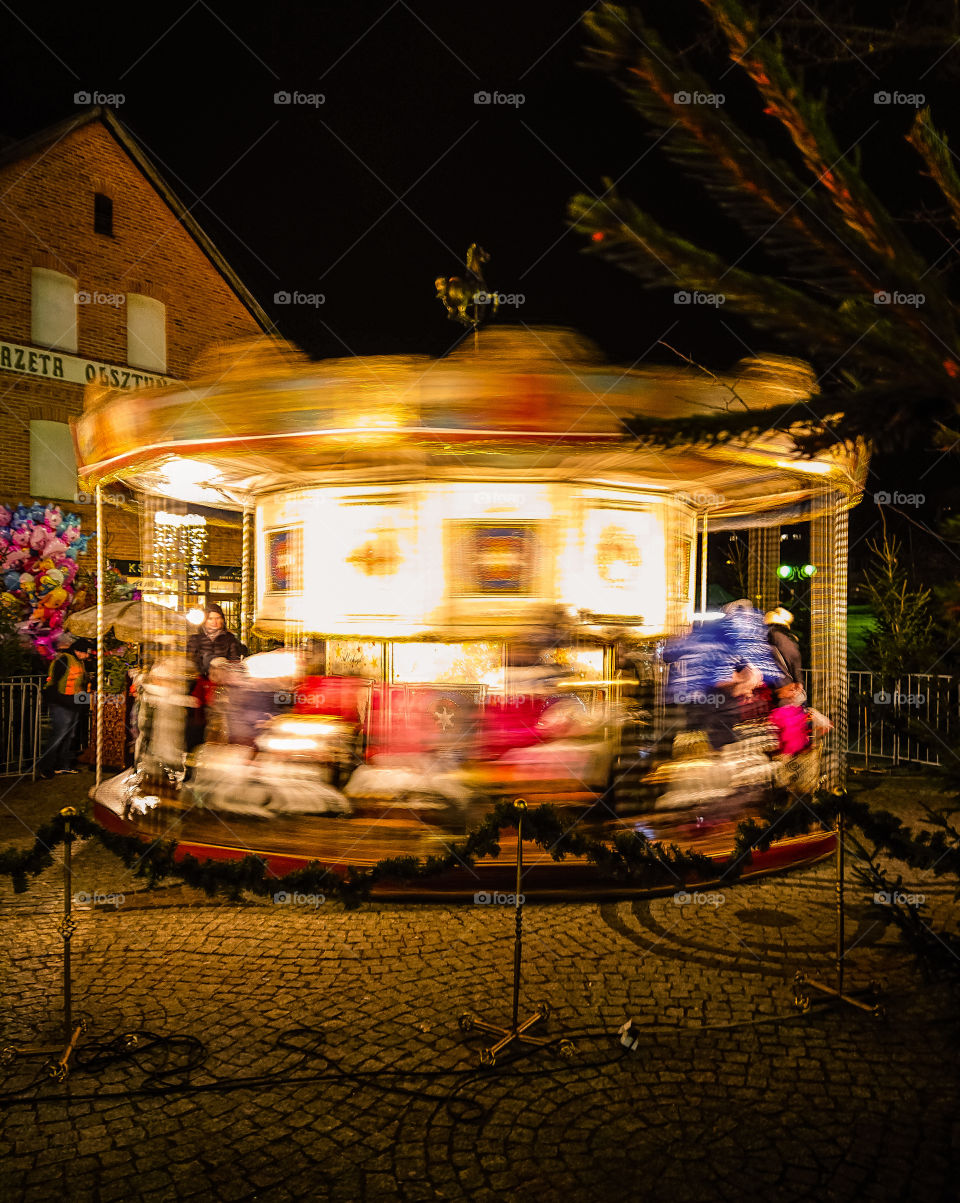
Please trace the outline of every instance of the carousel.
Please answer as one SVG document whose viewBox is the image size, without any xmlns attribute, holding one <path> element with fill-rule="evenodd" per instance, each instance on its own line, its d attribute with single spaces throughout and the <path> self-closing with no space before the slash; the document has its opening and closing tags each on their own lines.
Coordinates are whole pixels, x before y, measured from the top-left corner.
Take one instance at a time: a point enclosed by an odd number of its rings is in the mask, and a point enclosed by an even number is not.
<svg viewBox="0 0 960 1203">
<path fill-rule="evenodd" d="M 81 476 L 99 499 L 120 480 L 141 498 L 144 597 L 171 612 L 143 649 L 149 668 L 142 691 L 141 735 L 134 768 L 107 780 L 98 767 L 95 816 L 109 828 L 177 839 L 182 850 L 204 858 L 260 854 L 281 871 L 314 860 L 342 869 L 399 854 L 425 855 L 474 823 L 497 796 L 558 803 L 600 833 L 632 828 L 722 857 L 737 825 L 777 782 L 778 757 L 761 725 L 743 726 L 721 751 L 710 746 L 678 697 L 665 647 L 717 619 L 707 613 L 707 541 L 722 532 L 744 531 L 749 542 L 749 596 L 740 603 L 762 628 L 762 612 L 779 604 L 780 527 L 809 522 L 817 572 L 811 583 L 810 700 L 832 723 L 793 786 L 840 785 L 844 776 L 847 512 L 863 492 L 866 448 L 839 446 L 814 458 L 800 456 L 789 436 L 774 432 L 742 442 L 665 448 L 642 444 L 624 434 L 624 419 L 638 414 L 668 418 L 803 402 L 817 389 L 808 365 L 780 358 L 746 360 L 727 378 L 665 368 L 627 369 L 605 363 L 592 345 L 566 329 L 489 327 L 446 357 L 373 357 L 313 362 L 285 344 L 266 340 L 211 353 L 189 381 L 135 394 L 91 391 L 74 430 Z M 240 660 L 214 659 L 201 697 L 177 610 L 193 605 L 204 514 L 230 515 L 243 532 L 238 639 L 268 648 Z M 816 859 L 831 850 L 829 833 L 776 843 L 754 866 L 761 871 Z M 544 852 L 528 870 L 551 892 L 595 887 L 588 865 L 554 864 Z M 474 874 L 437 883 L 447 893 L 476 890 Z"/>
</svg>

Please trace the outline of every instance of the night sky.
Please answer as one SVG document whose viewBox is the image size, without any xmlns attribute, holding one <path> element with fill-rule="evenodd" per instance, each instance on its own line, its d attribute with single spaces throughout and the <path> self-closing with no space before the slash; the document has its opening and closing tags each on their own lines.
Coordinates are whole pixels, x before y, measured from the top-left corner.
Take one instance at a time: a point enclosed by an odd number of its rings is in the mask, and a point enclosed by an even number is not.
<svg viewBox="0 0 960 1203">
<path fill-rule="evenodd" d="M 117 3 L 37 7 L 15 0 L 5 8 L 0 46 L 0 134 L 14 140 L 76 112 L 75 93 L 121 94 L 115 110 L 286 335 L 314 356 L 410 352 L 444 353 L 462 336 L 434 297 L 433 278 L 458 272 L 467 244 L 476 240 L 492 254 L 487 283 L 502 293 L 523 295 L 523 305 L 502 310 L 500 320 L 572 325 L 591 337 L 616 361 L 675 362 L 660 338 L 720 371 L 745 355 L 777 349 L 729 312 L 697 311 L 672 304 L 672 290 L 645 292 L 631 275 L 582 253 L 583 240 L 565 227 L 565 204 L 577 190 L 599 192 L 604 174 L 663 220 L 719 250 L 737 251 L 743 238 L 652 145 L 644 126 L 604 76 L 583 68 L 582 3 L 542 0 L 469 6 L 402 0 L 345 5 L 272 3 L 251 9 L 204 0 L 144 8 Z M 933 525 L 954 469 L 924 451 L 877 461 L 869 487 L 926 493 L 932 500 L 909 516 L 921 525 Z M 909 116 L 886 112 L 862 149 L 891 180 L 905 160 L 891 123 Z M 867 76 L 835 87 L 841 139 L 863 122 L 875 80 Z M 652 21 L 700 54 L 692 18 L 699 6 L 683 1 L 646 7 Z M 323 294 L 319 307 L 274 304 L 277 292 Z M 876 507 L 861 505 L 855 519 L 855 545 L 876 522 Z M 951 104 L 938 103 L 938 75 L 926 85 L 941 125 L 955 120 Z M 476 104 L 478 91 L 523 96 L 523 104 Z M 323 103 L 276 104 L 276 92 L 323 96 Z M 732 105 L 750 100 L 735 71 L 729 78 Z M 921 527 L 895 519 L 921 540 Z M 909 87 L 910 79 L 895 79 L 881 85 Z"/>
</svg>

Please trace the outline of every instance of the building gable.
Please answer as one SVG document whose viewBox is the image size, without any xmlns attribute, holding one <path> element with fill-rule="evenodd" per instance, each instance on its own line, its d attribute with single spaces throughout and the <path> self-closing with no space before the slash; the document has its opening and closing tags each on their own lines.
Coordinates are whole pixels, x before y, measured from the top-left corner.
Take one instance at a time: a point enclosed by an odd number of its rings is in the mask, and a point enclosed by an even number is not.
<svg viewBox="0 0 960 1203">
<path fill-rule="evenodd" d="M 61 136 L 0 163 L 0 191 L 5 197 L 0 211 L 0 338 L 30 343 L 30 297 L 32 269 L 43 266 L 76 279 L 78 294 L 87 299 L 79 304 L 79 355 L 123 364 L 127 359 L 126 295 L 132 293 L 162 302 L 166 308 L 168 375 L 186 376 L 193 362 L 211 343 L 254 337 L 273 325 L 190 216 L 145 161 L 117 121 L 109 116 L 70 125 Z M 109 196 L 113 203 L 112 234 L 96 233 L 94 227 L 95 195 Z"/>
</svg>

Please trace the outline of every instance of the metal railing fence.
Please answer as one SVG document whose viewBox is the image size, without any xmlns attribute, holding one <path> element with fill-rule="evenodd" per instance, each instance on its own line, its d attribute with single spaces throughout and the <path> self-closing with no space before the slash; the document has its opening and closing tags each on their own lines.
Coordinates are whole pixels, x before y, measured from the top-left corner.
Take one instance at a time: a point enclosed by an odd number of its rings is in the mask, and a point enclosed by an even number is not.
<svg viewBox="0 0 960 1203">
<path fill-rule="evenodd" d="M 864 759 L 867 768 L 872 762 L 894 766 L 901 764 L 940 766 L 960 734 L 960 692 L 956 678 L 947 675 L 905 674 L 893 679 L 868 671 L 849 671 L 847 755 Z M 818 700 L 823 695 L 819 685 L 822 674 L 804 670 L 805 686 L 811 704 L 822 709 Z M 920 730 L 920 736 L 904 730 L 905 720 L 911 720 Z"/>
<path fill-rule="evenodd" d="M 35 779 L 41 747 L 42 690 L 44 681 L 43 676 L 21 676 L 0 680 L 0 776 L 28 775 Z"/>
</svg>

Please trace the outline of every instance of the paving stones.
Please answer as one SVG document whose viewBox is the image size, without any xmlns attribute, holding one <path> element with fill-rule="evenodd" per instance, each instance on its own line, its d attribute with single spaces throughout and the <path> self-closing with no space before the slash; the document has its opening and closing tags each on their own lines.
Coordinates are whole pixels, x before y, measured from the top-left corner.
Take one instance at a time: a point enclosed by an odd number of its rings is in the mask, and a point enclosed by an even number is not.
<svg viewBox="0 0 960 1203">
<path fill-rule="evenodd" d="M 102 848 L 85 845 L 77 860 L 77 888 L 123 894 L 137 905 L 81 911 L 73 943 L 76 1008 L 91 1017 L 74 1071 L 64 1084 L 33 1080 L 41 1059 L 6 1079 L 30 1100 L 0 1112 L 9 1197 L 108 1200 L 188 1198 L 362 1200 L 501 1200 L 529 1195 L 539 1203 L 598 1200 L 951 1198 L 960 1138 L 954 996 L 945 985 L 923 986 L 894 929 L 851 887 L 848 914 L 850 984 L 886 976 L 887 1020 L 821 1007 L 799 1017 L 792 1007 L 794 970 L 801 967 L 831 979 L 834 922 L 832 864 L 725 890 L 722 905 L 678 905 L 671 899 L 527 906 L 521 1014 L 545 1000 L 553 1011 L 542 1031 L 575 1038 L 580 1055 L 570 1063 L 547 1051 L 482 1071 L 476 1057 L 484 1042 L 457 1027 L 463 1011 L 505 1023 L 511 1009 L 513 914 L 469 905 L 378 905 L 348 913 L 329 905 L 302 911 L 265 904 L 213 903 L 178 886 L 152 895 Z M 0 885 L 0 971 L 5 989 L 0 1044 L 39 1037 L 54 1045 L 60 1035 L 59 885 L 56 865 L 16 898 Z M 133 1061 L 92 1054 L 121 1033 L 142 1029 L 203 1040 L 206 1056 L 184 1089 L 170 1047 Z M 642 1033 L 636 1053 L 622 1049 L 615 1032 L 631 1016 Z M 933 881 L 935 920 L 951 902 Z"/>
</svg>

